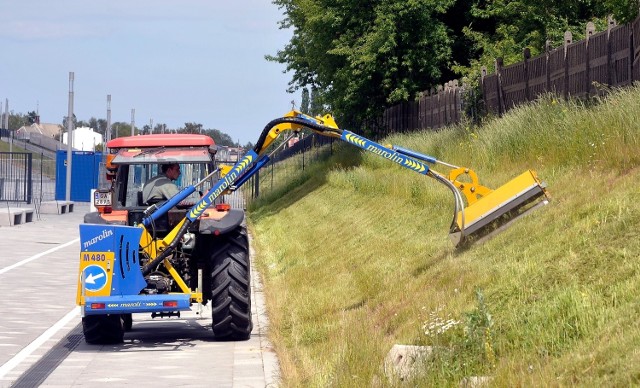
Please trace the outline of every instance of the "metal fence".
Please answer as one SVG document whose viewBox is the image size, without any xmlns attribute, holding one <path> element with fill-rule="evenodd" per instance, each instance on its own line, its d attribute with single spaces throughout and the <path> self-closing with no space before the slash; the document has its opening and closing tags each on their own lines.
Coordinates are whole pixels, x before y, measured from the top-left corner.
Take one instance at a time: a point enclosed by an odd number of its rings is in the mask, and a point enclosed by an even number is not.
<svg viewBox="0 0 640 388">
<path fill-rule="evenodd" d="M 41 202 L 55 199 L 55 162 L 42 154 L 41 155 L 24 152 L 0 152 L 0 202 L 6 202 L 18 206 L 35 204 L 37 207 Z"/>
<path fill-rule="evenodd" d="M 32 156 L 30 153 L 12 152 L 0 152 L 0 200 L 15 202 L 25 202 L 30 205 L 33 201 L 32 170 Z"/>
<path fill-rule="evenodd" d="M 311 164 L 332 154 L 335 146 L 333 138 L 320 135 L 314 133 L 303 137 L 294 144 L 288 145 L 278 152 L 271 156 L 270 161 L 258 172 L 243 185 L 244 197 L 248 205 L 259 197 L 264 196 L 281 189 L 302 176 Z"/>
</svg>

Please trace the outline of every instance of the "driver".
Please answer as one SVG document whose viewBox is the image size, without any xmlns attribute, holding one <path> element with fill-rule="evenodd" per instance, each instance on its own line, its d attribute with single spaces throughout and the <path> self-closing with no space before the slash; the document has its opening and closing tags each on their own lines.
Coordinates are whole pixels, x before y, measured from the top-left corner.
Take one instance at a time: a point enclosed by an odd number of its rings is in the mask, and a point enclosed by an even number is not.
<svg viewBox="0 0 640 388">
<path fill-rule="evenodd" d="M 151 204 L 166 200 L 172 197 L 178 193 L 179 189 L 173 181 L 177 180 L 181 173 L 180 167 L 179 163 L 161 164 L 161 173 L 155 177 L 146 182 L 142 191 L 142 199 L 144 204 Z"/>
</svg>

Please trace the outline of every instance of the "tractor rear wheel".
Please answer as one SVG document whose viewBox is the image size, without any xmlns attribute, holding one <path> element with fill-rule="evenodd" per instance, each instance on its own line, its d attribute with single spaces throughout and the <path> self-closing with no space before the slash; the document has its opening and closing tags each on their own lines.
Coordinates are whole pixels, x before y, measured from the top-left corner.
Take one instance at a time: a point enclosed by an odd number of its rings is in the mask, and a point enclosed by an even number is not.
<svg viewBox="0 0 640 388">
<path fill-rule="evenodd" d="M 111 314 L 109 315 L 89 315 L 82 318 L 83 333 L 85 338 L 85 341 L 90 344 L 111 344 L 123 342 L 123 339 L 125 330 L 123 318 L 120 314 Z"/>
<path fill-rule="evenodd" d="M 211 278 L 212 322 L 212 330 L 215 338 L 221 340 L 245 340 L 249 338 L 252 330 L 251 310 L 249 246 L 246 227 L 241 225 L 230 232 L 218 237 L 210 256 Z"/>
</svg>

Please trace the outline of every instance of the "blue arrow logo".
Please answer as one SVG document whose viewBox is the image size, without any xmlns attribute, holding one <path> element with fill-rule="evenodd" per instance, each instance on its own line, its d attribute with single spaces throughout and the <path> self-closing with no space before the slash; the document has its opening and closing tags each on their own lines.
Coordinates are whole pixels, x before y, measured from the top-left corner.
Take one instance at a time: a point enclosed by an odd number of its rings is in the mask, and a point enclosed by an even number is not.
<svg viewBox="0 0 640 388">
<path fill-rule="evenodd" d="M 96 265 L 89 265 L 84 269 L 83 274 L 84 282 L 86 290 L 92 292 L 97 292 L 104 288 L 107 282 L 107 275 L 106 271 L 103 267 Z"/>
</svg>

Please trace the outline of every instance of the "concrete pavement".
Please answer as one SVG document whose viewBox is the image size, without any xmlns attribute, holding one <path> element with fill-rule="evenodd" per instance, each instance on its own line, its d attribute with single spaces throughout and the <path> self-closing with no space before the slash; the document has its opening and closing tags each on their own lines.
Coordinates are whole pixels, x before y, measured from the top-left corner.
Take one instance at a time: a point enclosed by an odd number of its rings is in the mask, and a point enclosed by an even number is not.
<svg viewBox="0 0 640 388">
<path fill-rule="evenodd" d="M 207 305 L 200 311 L 184 312 L 180 318 L 152 319 L 149 315 L 135 314 L 132 332 L 126 332 L 124 344 L 99 346 L 86 344 L 82 336 L 79 312 L 75 304 L 79 246 L 78 227 L 89 208 L 87 203 L 76 203 L 74 212 L 65 214 L 42 214 L 38 220 L 24 224 L 0 228 L 0 296 L 0 309 L 3 313 L 0 319 L 0 387 L 89 387 L 133 385 L 138 386 L 241 387 L 274 387 L 278 385 L 278 362 L 266 335 L 268 325 L 260 281 L 256 271 L 252 270 L 252 309 L 254 328 L 250 340 L 238 342 L 215 342 L 210 336 L 211 312 Z"/>
</svg>

